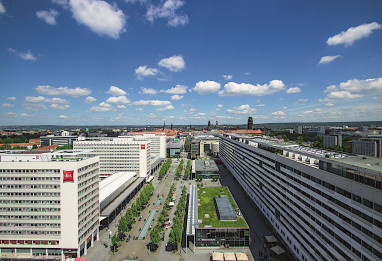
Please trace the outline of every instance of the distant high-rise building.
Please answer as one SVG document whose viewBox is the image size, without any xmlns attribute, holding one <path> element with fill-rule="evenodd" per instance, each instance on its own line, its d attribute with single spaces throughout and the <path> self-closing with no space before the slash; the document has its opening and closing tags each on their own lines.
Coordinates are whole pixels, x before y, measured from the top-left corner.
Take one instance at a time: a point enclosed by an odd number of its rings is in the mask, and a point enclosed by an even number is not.
<svg viewBox="0 0 382 261">
<path fill-rule="evenodd" d="M 296 126 L 295 129 L 295 133 L 298 134 L 302 134 L 303 132 L 303 126 Z"/>
<path fill-rule="evenodd" d="M 253 120 L 252 116 L 249 116 L 248 119 L 248 123 L 247 128 L 248 130 L 252 130 L 253 128 Z"/>
<path fill-rule="evenodd" d="M 173 124 L 171 123 L 170 129 L 173 130 Z"/>
<path fill-rule="evenodd" d="M 207 130 L 211 130 L 211 123 L 209 119 L 208 123 Z"/>
<path fill-rule="evenodd" d="M 217 129 L 219 128 L 218 122 L 217 120 L 214 128 Z"/>
<path fill-rule="evenodd" d="M 166 125 L 164 121 L 163 130 L 167 129 L 166 128 Z"/>
<path fill-rule="evenodd" d="M 324 135 L 323 138 L 323 147 L 331 147 L 335 146 L 342 147 L 342 136 L 341 134 L 339 135 Z"/>
</svg>

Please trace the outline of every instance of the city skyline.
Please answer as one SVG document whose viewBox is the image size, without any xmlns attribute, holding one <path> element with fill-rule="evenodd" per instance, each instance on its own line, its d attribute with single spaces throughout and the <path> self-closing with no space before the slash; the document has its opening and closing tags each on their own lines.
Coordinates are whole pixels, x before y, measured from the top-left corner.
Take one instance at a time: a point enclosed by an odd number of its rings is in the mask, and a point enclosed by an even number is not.
<svg viewBox="0 0 382 261">
<path fill-rule="evenodd" d="M 381 2 L 372 0 L 308 3 L 301 1 L 246 1 L 239 4 L 233 1 L 213 1 L 200 3 L 176 0 L 157 1 L 141 0 L 128 0 L 116 2 L 87 0 L 17 1 L 0 1 L 0 55 L 1 59 L 0 82 L 3 91 L 0 101 L 0 125 L 160 125 L 164 122 L 179 125 L 215 123 L 224 124 L 245 124 L 249 115 L 253 116 L 254 123 L 293 122 L 378 121 L 382 106 L 382 47 Z"/>
</svg>

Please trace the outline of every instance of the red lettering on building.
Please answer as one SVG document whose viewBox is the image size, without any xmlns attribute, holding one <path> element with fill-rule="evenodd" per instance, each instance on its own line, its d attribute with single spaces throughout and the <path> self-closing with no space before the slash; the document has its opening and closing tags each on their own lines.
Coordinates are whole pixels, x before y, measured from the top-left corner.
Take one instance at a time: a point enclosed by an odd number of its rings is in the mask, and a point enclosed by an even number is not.
<svg viewBox="0 0 382 261">
<path fill-rule="evenodd" d="M 145 144 L 141 144 L 141 149 L 145 149 Z"/>
</svg>

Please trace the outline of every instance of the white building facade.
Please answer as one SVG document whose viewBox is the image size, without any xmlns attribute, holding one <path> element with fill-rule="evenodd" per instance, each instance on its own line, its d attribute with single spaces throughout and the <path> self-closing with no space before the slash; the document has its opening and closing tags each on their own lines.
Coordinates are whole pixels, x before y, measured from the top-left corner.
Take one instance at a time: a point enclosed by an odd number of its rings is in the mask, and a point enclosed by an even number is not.
<svg viewBox="0 0 382 261">
<path fill-rule="evenodd" d="M 160 158 L 166 158 L 166 135 L 162 133 L 158 134 L 149 134 L 141 133 L 137 134 L 129 133 L 125 136 L 119 136 L 119 138 L 133 137 L 133 138 L 137 140 L 140 139 L 146 139 L 150 140 L 151 145 L 150 146 L 151 151 L 151 156 L 157 156 Z"/>
<path fill-rule="evenodd" d="M 281 145 L 262 139 L 225 134 L 220 137 L 220 159 L 237 180 L 244 190 L 262 212 L 274 229 L 286 243 L 298 260 L 382 260 L 382 168 L 379 159 L 356 157 L 348 157 L 344 155 L 329 155 L 323 151 L 311 149 L 295 145 Z"/>
<path fill-rule="evenodd" d="M 78 150 L 91 150 L 94 154 L 99 156 L 100 160 L 99 173 L 101 178 L 104 178 L 118 172 L 136 172 L 141 177 L 146 177 L 150 174 L 151 168 L 151 162 L 150 158 L 151 148 L 151 142 L 147 139 L 123 138 L 100 138 L 100 139 L 77 141 L 73 143 L 73 149 Z"/>
<path fill-rule="evenodd" d="M 61 261 L 68 257 L 79 257 L 87 253 L 87 249 L 93 245 L 95 240 L 98 240 L 99 222 L 99 185 L 98 180 L 99 158 L 95 156 L 71 153 L 67 155 L 62 153 L 32 154 L 15 154 L 9 155 L 1 154 L 0 169 L 0 245 L 1 257 L 8 258 L 51 257 L 61 257 Z"/>
</svg>

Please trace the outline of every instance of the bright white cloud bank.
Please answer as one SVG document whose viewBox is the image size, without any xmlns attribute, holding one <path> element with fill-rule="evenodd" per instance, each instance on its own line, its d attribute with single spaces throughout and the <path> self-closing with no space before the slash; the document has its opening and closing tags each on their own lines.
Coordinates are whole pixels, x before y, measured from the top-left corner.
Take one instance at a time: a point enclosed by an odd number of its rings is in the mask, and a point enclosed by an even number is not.
<svg viewBox="0 0 382 261">
<path fill-rule="evenodd" d="M 264 84 L 262 85 L 258 84 L 256 85 L 244 83 L 240 83 L 230 82 L 224 85 L 224 89 L 220 91 L 219 90 L 219 95 L 222 96 L 242 96 L 247 95 L 260 96 L 274 93 L 283 90 L 285 87 L 284 83 L 280 80 L 273 80 L 268 84 Z"/>
<path fill-rule="evenodd" d="M 325 56 L 321 57 L 321 58 L 318 64 L 324 64 L 329 63 L 341 57 L 341 55 L 336 55 L 334 56 Z"/>
<path fill-rule="evenodd" d="M 97 100 L 93 97 L 89 96 L 85 98 L 85 103 L 91 103 L 96 101 Z"/>
<path fill-rule="evenodd" d="M 182 56 L 180 55 L 175 55 L 170 57 L 162 59 L 158 63 L 159 66 L 164 67 L 171 71 L 176 72 L 183 70 L 185 67 L 185 62 Z"/>
<path fill-rule="evenodd" d="M 48 95 L 67 96 L 85 96 L 90 94 L 91 92 L 89 89 L 85 88 L 75 87 L 77 88 L 60 87 L 56 88 L 49 85 L 40 85 L 35 88 L 36 92 L 42 95 Z"/>
<path fill-rule="evenodd" d="M 210 81 L 206 80 L 208 81 L 199 81 L 195 86 L 193 89 L 195 91 L 199 93 L 200 94 L 209 94 L 217 92 L 220 88 L 220 83 L 214 81 Z"/>
<path fill-rule="evenodd" d="M 74 19 L 80 24 L 84 25 L 91 29 L 92 31 L 101 36 L 107 36 L 113 38 L 118 39 L 121 33 L 125 31 L 126 16 L 124 14 L 121 9 L 118 8 L 116 4 L 110 4 L 104 1 L 96 0 L 70 0 L 69 3 Z"/>
<path fill-rule="evenodd" d="M 327 101 L 341 99 L 348 99 L 359 98 L 366 95 L 371 95 L 382 94 L 382 78 L 375 78 L 371 79 L 361 80 L 355 79 L 349 80 L 345 82 L 342 82 L 338 85 L 332 85 L 326 88 L 325 93 L 328 93 L 325 99 L 320 101 Z"/>
<path fill-rule="evenodd" d="M 285 92 L 289 94 L 293 93 L 297 93 L 301 92 L 301 89 L 298 87 L 292 87 L 290 88 Z"/>
<path fill-rule="evenodd" d="M 152 100 L 151 100 L 141 100 L 133 102 L 133 105 L 145 105 L 160 106 L 164 106 L 171 105 L 171 102 L 169 101 Z"/>
<path fill-rule="evenodd" d="M 106 103 L 119 104 L 125 104 L 130 103 L 130 100 L 125 96 L 117 96 L 119 97 L 112 96 L 114 97 L 109 97 L 106 101 Z"/>
<path fill-rule="evenodd" d="M 169 89 L 164 90 L 160 90 L 160 92 L 162 92 L 170 94 L 183 94 L 187 92 L 187 88 L 189 87 L 182 85 L 176 85 L 176 86 Z"/>
<path fill-rule="evenodd" d="M 340 33 L 329 38 L 328 37 L 327 44 L 330 45 L 335 45 L 344 44 L 345 46 L 349 46 L 353 44 L 354 42 L 355 41 L 369 36 L 374 30 L 381 29 L 382 27 L 381 25 L 376 22 L 372 22 L 374 23 L 364 24 L 354 27 L 350 27 L 347 31 L 343 31 Z"/>
<path fill-rule="evenodd" d="M 172 95 L 171 98 L 173 100 L 181 100 L 183 97 L 184 96 L 176 95 Z"/>
<path fill-rule="evenodd" d="M 41 10 L 36 12 L 36 16 L 47 23 L 47 24 L 52 25 L 56 25 L 56 17 L 57 17 L 59 13 L 56 10 L 52 9 L 48 10 L 50 11 Z"/>
<path fill-rule="evenodd" d="M 111 86 L 107 92 L 105 93 L 115 96 L 122 96 L 128 94 L 125 91 L 115 86 Z"/>
<path fill-rule="evenodd" d="M 232 109 L 227 109 L 227 113 L 240 114 L 250 114 L 256 111 L 255 110 L 255 109 L 250 107 L 250 105 L 246 104 L 245 105 L 241 105 L 237 107 L 233 107 Z"/>
<path fill-rule="evenodd" d="M 141 66 L 139 66 L 139 67 L 135 69 L 135 74 L 139 77 L 137 78 L 141 78 L 149 76 L 154 76 L 158 73 L 158 69 L 154 68 L 150 68 L 145 65 Z"/>
</svg>

